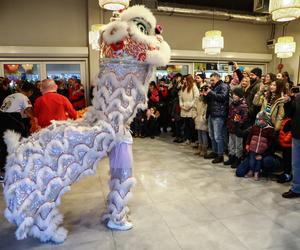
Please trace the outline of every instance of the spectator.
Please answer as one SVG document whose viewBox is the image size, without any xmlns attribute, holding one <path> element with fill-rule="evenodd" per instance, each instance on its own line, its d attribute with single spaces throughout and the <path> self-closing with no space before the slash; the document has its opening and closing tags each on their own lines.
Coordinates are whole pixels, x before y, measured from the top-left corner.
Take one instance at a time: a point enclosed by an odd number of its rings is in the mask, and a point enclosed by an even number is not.
<svg viewBox="0 0 300 250">
<path fill-rule="evenodd" d="M 284 193 L 282 196 L 285 198 L 293 198 L 300 197 L 300 95 L 298 94 L 295 98 L 292 104 L 292 110 L 291 114 L 292 118 L 292 164 L 293 178 L 292 185 L 289 191 Z"/>
<path fill-rule="evenodd" d="M 284 117 L 284 105 L 285 99 L 283 95 L 283 92 L 285 88 L 285 84 L 284 84 L 283 80 L 275 80 L 277 81 L 271 83 L 268 91 L 265 97 L 264 93 L 264 89 L 265 91 L 264 85 L 261 85 L 260 89 L 256 95 L 254 97 L 253 104 L 261 107 L 261 111 L 264 111 L 271 116 L 271 121 L 276 131 L 279 131 L 281 124 L 282 121 Z"/>
<path fill-rule="evenodd" d="M 0 182 L 3 182 L 4 179 L 5 165 L 7 153 L 7 148 L 3 136 L 6 130 L 13 130 L 18 133 L 20 133 L 23 137 L 27 137 L 29 133 L 29 129 L 24 119 L 25 118 L 32 115 L 32 106 L 28 97 L 32 95 L 33 90 L 33 85 L 27 82 L 23 83 L 19 93 L 15 93 L 10 95 L 5 98 L 2 105 L 0 109 Z"/>
<path fill-rule="evenodd" d="M 72 105 L 69 100 L 65 97 L 61 95 L 56 93 L 57 89 L 56 83 L 52 80 L 44 79 L 41 85 L 41 90 L 42 96 L 37 99 L 34 109 L 34 115 L 37 117 L 39 125 L 43 128 L 49 126 L 52 120 L 66 120 L 69 118 L 76 119 L 77 115 Z"/>
<path fill-rule="evenodd" d="M 31 98 L 29 98 L 33 106 L 34 106 L 36 99 L 42 95 L 40 89 L 41 85 L 41 81 L 36 81 L 34 85 L 33 92 L 33 94 L 29 97 Z"/>
<path fill-rule="evenodd" d="M 162 128 L 164 132 L 167 132 L 168 122 L 168 86 L 166 83 L 165 79 L 161 79 L 159 83 L 159 87 L 158 90 L 159 94 L 159 98 L 158 109 L 160 113 L 159 124 L 159 129 L 161 129 Z"/>
<path fill-rule="evenodd" d="M 1 107 L 3 102 L 5 98 L 11 94 L 12 94 L 12 92 L 9 86 L 9 79 L 1 77 L 0 78 L 0 107 Z"/>
<path fill-rule="evenodd" d="M 264 110 L 258 113 L 255 125 L 254 124 L 247 139 L 246 148 L 247 152 L 249 152 L 249 171 L 245 177 L 254 177 L 255 180 L 259 180 L 259 178 L 263 156 L 269 153 L 274 146 L 274 142 L 276 139 L 275 132 L 268 114 Z"/>
<path fill-rule="evenodd" d="M 233 101 L 229 107 L 229 113 L 227 123 L 229 134 L 229 157 L 228 161 L 224 162 L 224 165 L 231 165 L 232 168 L 236 168 L 240 164 L 243 154 L 243 137 L 237 131 L 243 130 L 247 128 L 248 112 L 248 107 L 246 102 L 244 98 L 244 93 L 242 88 L 236 87 L 238 88 L 233 89 Z"/>
<path fill-rule="evenodd" d="M 276 75 L 272 73 L 268 73 L 268 75 L 267 73 L 264 79 L 264 85 L 269 86 L 272 82 L 276 81 Z"/>
<path fill-rule="evenodd" d="M 62 80 L 55 80 L 55 82 L 57 85 L 58 86 L 57 93 L 62 95 L 66 97 L 67 99 L 68 97 L 68 88 L 67 90 L 66 86 Z"/>
<path fill-rule="evenodd" d="M 197 115 L 195 118 L 195 129 L 197 130 L 198 138 L 198 144 L 199 150 L 195 155 L 203 156 L 207 154 L 208 142 L 208 138 L 207 134 L 208 128 L 208 124 L 206 116 L 207 108 L 207 104 L 204 100 L 203 96 L 203 92 L 208 88 L 208 85 L 204 84 L 200 87 L 200 96 L 198 100 L 196 102 L 196 111 Z"/>
<path fill-rule="evenodd" d="M 225 121 L 227 117 L 228 112 L 229 98 L 229 89 L 227 85 L 220 80 L 220 75 L 217 73 L 212 73 L 210 79 L 212 88 L 206 90 L 208 91 L 203 92 L 204 98 L 208 105 L 207 110 L 209 133 L 212 143 L 212 149 L 213 151 L 209 154 L 204 157 L 207 159 L 214 159 L 211 163 L 220 163 L 224 161 L 224 133 L 223 135 L 225 125 Z"/>
<path fill-rule="evenodd" d="M 279 183 L 283 183 L 288 182 L 292 180 L 292 124 L 293 108 L 293 104 L 295 99 L 296 93 L 293 92 L 298 88 L 292 88 L 289 94 L 289 98 L 287 100 L 284 105 L 285 118 L 282 122 L 281 127 L 279 133 L 279 144 L 282 152 L 282 156 L 284 159 L 282 166 L 284 171 L 278 178 L 277 182 Z M 297 92 L 300 90 L 295 91 Z"/>
<path fill-rule="evenodd" d="M 277 73 L 276 78 L 276 79 L 281 80 L 283 80 L 283 74 L 281 73 Z"/>
<path fill-rule="evenodd" d="M 198 89 L 200 90 L 201 86 L 203 85 L 204 81 L 201 76 L 201 74 L 196 74 L 195 78 L 195 82 Z"/>
<path fill-rule="evenodd" d="M 226 75 L 225 78 L 224 83 L 228 84 L 229 86 L 232 80 L 232 76 L 230 75 Z"/>
<path fill-rule="evenodd" d="M 246 99 L 247 104 L 249 109 L 249 117 L 252 125 L 254 123 L 256 116 L 260 109 L 260 107 L 254 105 L 253 102 L 254 97 L 259 90 L 262 83 L 261 78 L 262 74 L 262 70 L 259 68 L 255 68 L 251 70 L 250 77 L 250 85 Z"/>
<path fill-rule="evenodd" d="M 148 137 L 152 138 L 153 140 L 156 133 L 158 128 L 156 127 L 158 126 L 156 114 L 156 108 L 154 107 L 152 107 L 148 109 L 147 108 L 145 120 L 145 124 L 144 129 L 143 136 Z"/>
<path fill-rule="evenodd" d="M 181 90 L 179 93 L 179 100 L 181 112 L 181 117 L 183 118 L 184 128 L 184 133 L 186 141 L 186 144 L 190 144 L 194 137 L 194 133 L 195 129 L 194 119 L 196 116 L 196 101 L 199 97 L 199 91 L 196 85 L 192 76 L 193 75 L 188 75 L 183 78 L 183 85 Z"/>
<path fill-rule="evenodd" d="M 79 110 L 85 108 L 86 106 L 85 95 L 83 86 L 79 83 L 77 79 L 73 78 L 69 78 L 68 81 L 69 85 L 68 94 L 68 98 L 72 104 L 75 110 Z"/>
<path fill-rule="evenodd" d="M 152 83 L 151 81 L 149 85 L 148 96 L 148 105 L 149 109 L 151 107 L 157 107 L 159 102 L 159 93 L 156 85 L 154 81 L 152 81 Z"/>
<path fill-rule="evenodd" d="M 290 79 L 289 73 L 286 71 L 282 73 L 283 80 L 285 84 L 286 89 L 289 90 L 293 87 L 295 87 L 295 85 Z"/>
<path fill-rule="evenodd" d="M 145 121 L 145 113 L 142 109 L 138 109 L 137 113 L 130 126 L 130 128 L 132 132 L 133 137 L 142 137 L 142 134 Z"/>
<path fill-rule="evenodd" d="M 180 112 L 179 98 L 178 94 L 182 86 L 182 76 L 179 72 L 174 78 L 172 82 L 169 87 L 169 99 L 171 123 L 173 134 L 175 138 L 174 142 L 180 143 L 183 142 L 182 128 L 183 126 L 182 120 L 180 114 L 181 110 Z"/>
</svg>

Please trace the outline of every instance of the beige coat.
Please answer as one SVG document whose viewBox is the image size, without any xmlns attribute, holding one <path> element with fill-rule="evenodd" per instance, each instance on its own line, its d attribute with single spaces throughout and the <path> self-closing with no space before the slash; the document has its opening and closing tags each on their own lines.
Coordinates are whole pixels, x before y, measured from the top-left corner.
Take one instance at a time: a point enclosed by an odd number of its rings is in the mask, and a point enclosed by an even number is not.
<svg viewBox="0 0 300 250">
<path fill-rule="evenodd" d="M 282 97 L 277 99 L 273 105 L 272 104 L 270 112 L 271 116 L 271 121 L 276 131 L 279 131 L 282 121 L 283 120 L 285 115 L 284 108 L 284 98 L 282 95 Z M 265 111 L 268 103 L 266 98 L 264 97 L 264 93 L 259 91 L 254 97 L 253 102 L 253 104 L 257 106 L 261 106 L 261 111 Z"/>
<path fill-rule="evenodd" d="M 189 92 L 187 91 L 187 87 L 183 92 L 182 89 L 179 93 L 179 102 L 181 110 L 181 117 L 190 117 L 195 118 L 197 114 L 196 111 L 196 101 L 199 97 L 199 91 L 195 83 L 191 91 Z M 186 110 L 182 109 L 184 108 L 188 109 Z"/>
<path fill-rule="evenodd" d="M 208 122 L 206 118 L 207 106 L 208 105 L 204 102 L 202 97 L 199 97 L 196 102 L 196 109 L 197 115 L 195 118 L 195 129 L 198 130 L 208 131 Z"/>
</svg>

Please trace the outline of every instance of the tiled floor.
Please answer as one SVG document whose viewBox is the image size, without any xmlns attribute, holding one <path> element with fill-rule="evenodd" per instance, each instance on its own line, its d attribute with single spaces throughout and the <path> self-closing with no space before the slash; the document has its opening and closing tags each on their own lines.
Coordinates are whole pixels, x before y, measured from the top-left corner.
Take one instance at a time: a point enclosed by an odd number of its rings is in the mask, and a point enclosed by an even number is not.
<svg viewBox="0 0 300 250">
<path fill-rule="evenodd" d="M 134 250 L 155 249 L 177 250 L 175 249 L 224 250 L 293 250 L 300 249 L 300 200 L 283 200 L 280 194 L 288 189 L 288 185 L 280 185 L 274 182 L 263 180 L 258 182 L 248 179 L 239 179 L 234 176 L 234 171 L 222 165 L 212 165 L 207 161 L 193 155 L 194 151 L 191 147 L 171 143 L 171 138 L 152 139 L 135 139 L 134 147 L 136 186 L 133 199 L 130 204 L 131 210 L 131 217 L 134 223 L 134 229 L 127 232 L 112 232 L 100 223 L 99 218 L 105 207 L 105 197 L 107 193 L 108 167 L 108 159 L 102 160 L 97 176 L 87 177 L 73 187 L 71 192 L 65 195 L 60 208 L 65 216 L 64 225 L 70 231 L 67 241 L 61 245 L 41 244 L 36 240 L 31 238 L 21 241 L 15 240 L 14 235 L 15 228 L 6 221 L 1 214 L 0 221 L 0 249 L 46 249 L 83 249 L 87 250 L 98 249 L 127 249 Z M 3 194 L 0 194 L 0 210 L 4 210 Z"/>
</svg>

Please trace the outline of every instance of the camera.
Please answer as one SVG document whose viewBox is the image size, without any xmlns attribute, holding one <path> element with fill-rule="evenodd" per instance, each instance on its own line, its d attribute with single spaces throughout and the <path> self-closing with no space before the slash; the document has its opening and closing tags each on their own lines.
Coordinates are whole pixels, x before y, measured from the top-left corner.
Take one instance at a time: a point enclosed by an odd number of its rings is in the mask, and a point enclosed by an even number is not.
<svg viewBox="0 0 300 250">
<path fill-rule="evenodd" d="M 208 85 L 204 85 L 200 88 L 200 92 L 206 92 L 209 88 L 209 86 Z"/>
<path fill-rule="evenodd" d="M 300 92 L 300 88 L 298 87 L 292 87 L 291 89 L 291 93 L 292 93 L 296 94 Z"/>
</svg>

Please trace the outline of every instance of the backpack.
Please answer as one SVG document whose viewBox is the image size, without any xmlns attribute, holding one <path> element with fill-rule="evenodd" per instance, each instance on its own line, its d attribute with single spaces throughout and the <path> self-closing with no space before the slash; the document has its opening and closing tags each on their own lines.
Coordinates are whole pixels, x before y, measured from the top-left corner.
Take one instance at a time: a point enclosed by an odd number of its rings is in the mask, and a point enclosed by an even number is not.
<svg viewBox="0 0 300 250">
<path fill-rule="evenodd" d="M 291 120 L 292 119 L 288 118 L 282 121 L 279 133 L 279 143 L 281 147 L 286 148 L 291 148 L 292 146 L 292 141 L 291 124 Z"/>
</svg>

